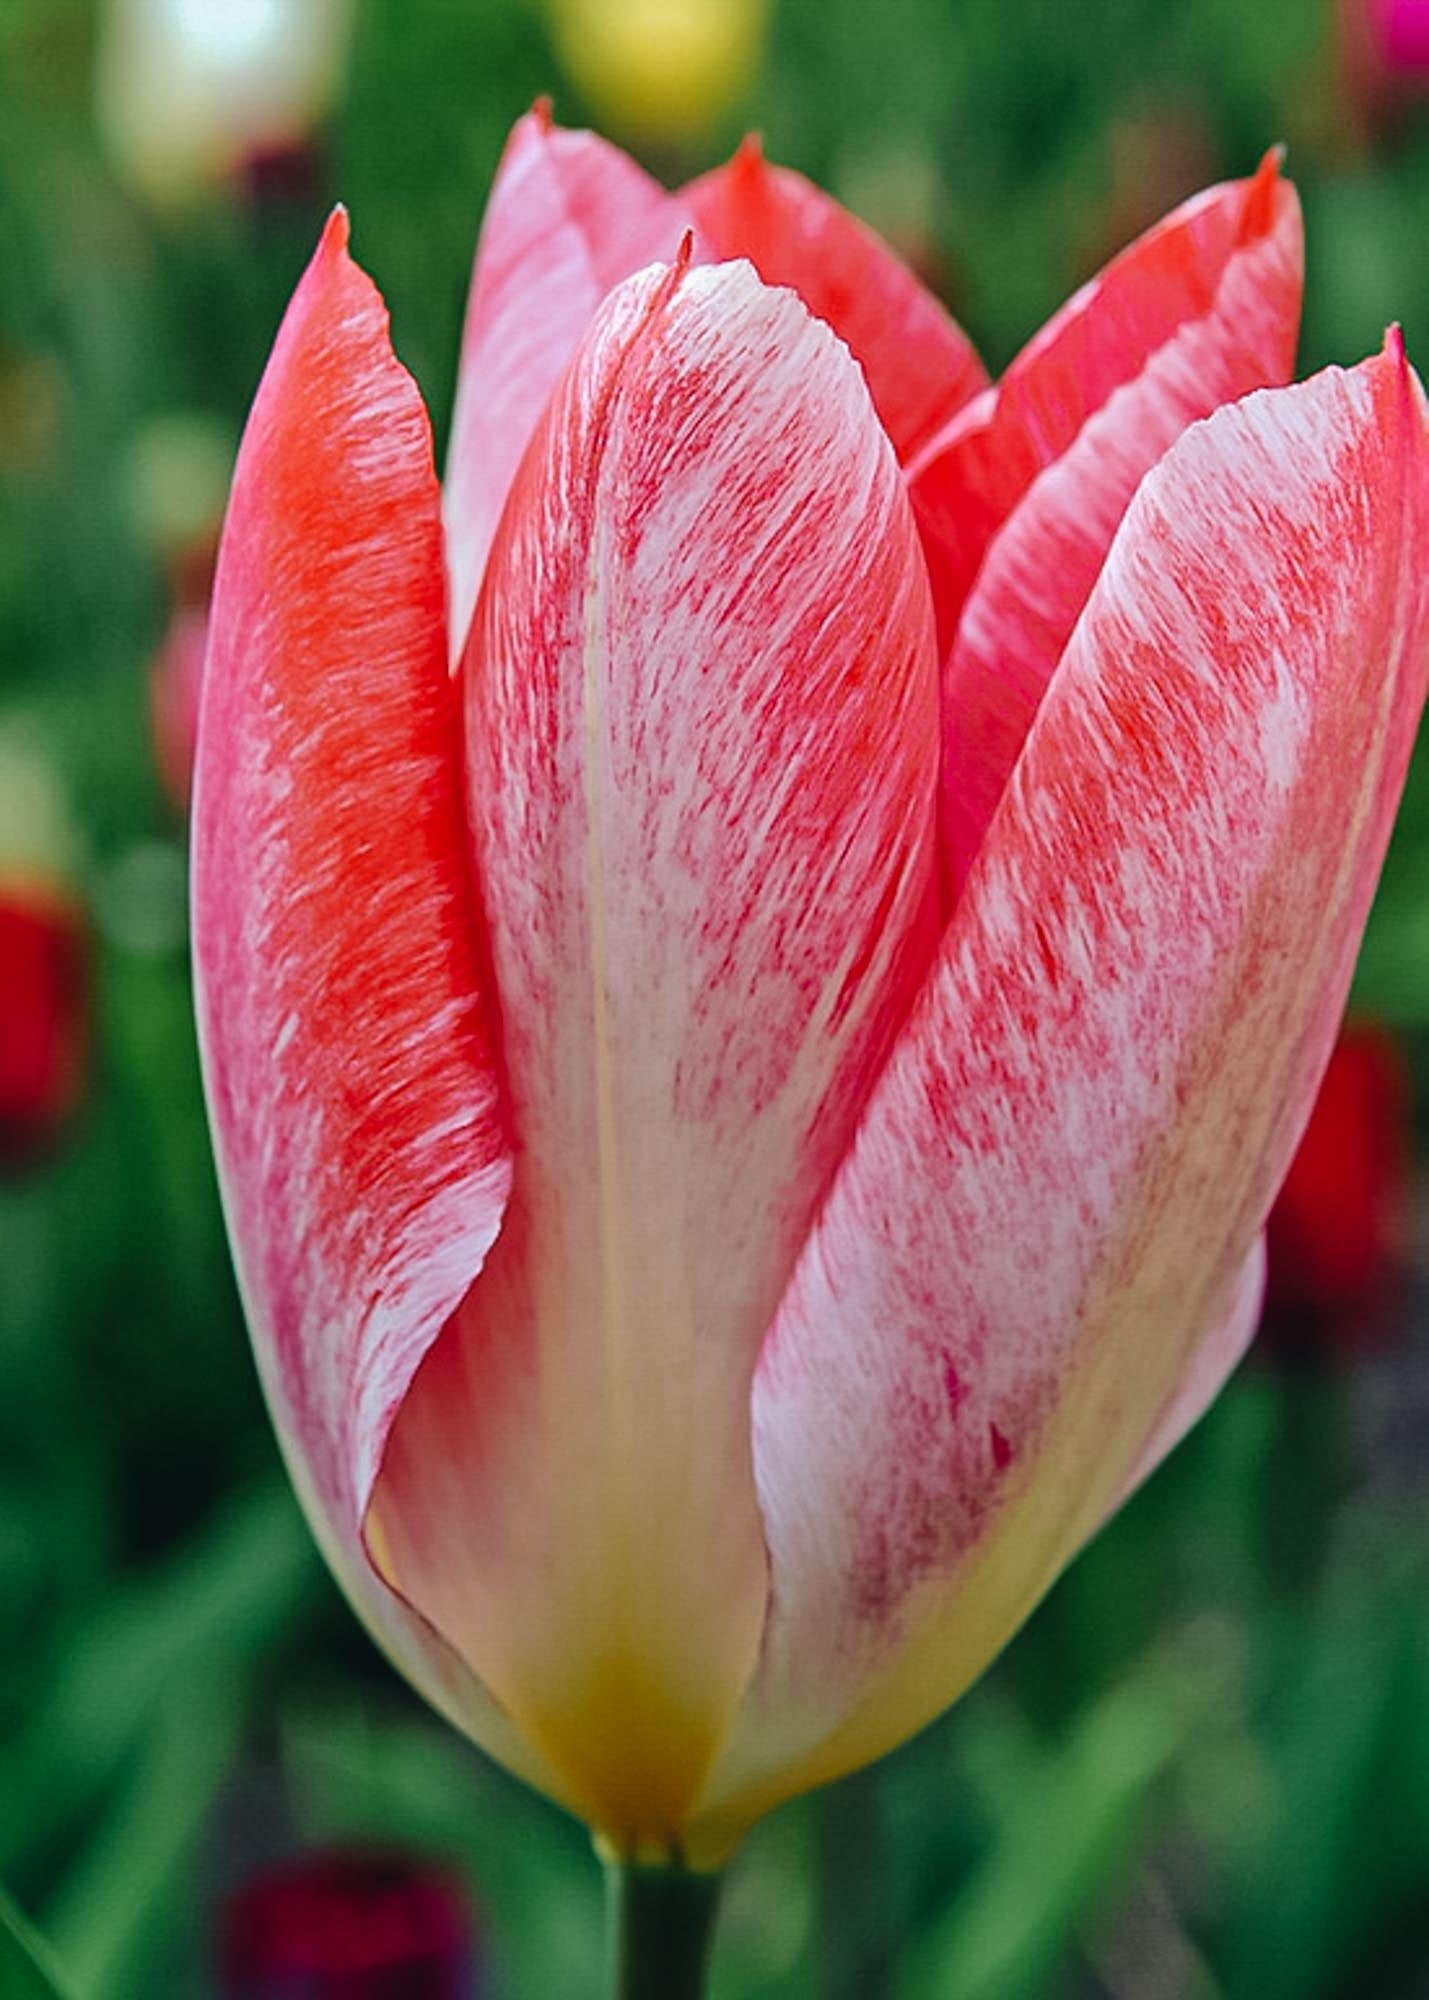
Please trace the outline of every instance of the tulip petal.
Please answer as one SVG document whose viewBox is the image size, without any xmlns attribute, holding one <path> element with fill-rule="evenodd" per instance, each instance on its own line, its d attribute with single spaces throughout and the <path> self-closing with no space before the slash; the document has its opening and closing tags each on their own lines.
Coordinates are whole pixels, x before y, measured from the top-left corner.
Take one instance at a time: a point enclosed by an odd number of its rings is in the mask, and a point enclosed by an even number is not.
<svg viewBox="0 0 1429 2000">
<path fill-rule="evenodd" d="M 1042 471 L 1067 452 L 1088 422 L 1124 388 L 1151 372 L 1133 403 L 1112 414 L 1109 435 L 1120 457 L 1140 456 L 1143 471 L 1177 434 L 1156 411 L 1161 398 L 1192 416 L 1206 415 L 1228 396 L 1289 380 L 1293 367 L 1303 258 L 1298 203 L 1272 152 L 1253 179 L 1217 185 L 1186 202 L 1125 250 L 1071 299 L 1019 354 L 998 383 L 960 413 L 909 465 L 909 481 L 931 574 L 940 648 L 946 654 L 975 577 L 995 536 Z M 1207 322 L 1190 350 L 1173 348 L 1181 329 Z M 1083 480 L 1096 471 L 1094 452 L 1080 470 Z M 1117 518 L 1110 517 L 1100 546 L 1104 552 Z M 1215 377 L 1198 384 L 1199 367 Z"/>
<path fill-rule="evenodd" d="M 898 468 L 850 356 L 790 292 L 765 288 L 746 264 L 641 274 L 608 301 L 545 418 L 503 518 L 463 670 L 475 859 L 490 923 L 517 1163 L 510 1218 L 456 1329 L 435 1349 L 396 1425 L 373 1511 L 391 1573 L 565 1776 L 589 1817 L 622 1847 L 670 1848 L 752 1668 L 764 1614 L 765 1562 L 750 1459 L 749 1392 L 756 1354 L 882 1056 L 932 955 L 936 666 L 925 574 Z"/>
<path fill-rule="evenodd" d="M 947 934 L 939 961 L 881 1080 L 760 1361 L 753 1396 L 756 1470 L 770 1562 L 770 1620 L 740 1729 L 706 1790 L 694 1841 L 716 1850 L 773 1801 L 883 1752 L 949 1703 L 996 1652 L 1126 1485 L 1249 1257 L 1324 1070 L 1424 699 L 1429 653 L 1429 589 L 1420 555 L 1429 525 L 1429 435 L 1422 392 L 1392 340 L 1375 361 L 1252 397 L 1188 431 L 1140 488 L 1050 689 Z"/>
<path fill-rule="evenodd" d="M 789 286 L 844 340 L 862 366 L 878 413 L 899 457 L 905 464 L 987 383 L 986 373 L 968 338 L 912 272 L 876 234 L 797 172 L 767 165 L 757 140 L 746 140 L 730 162 L 688 185 L 682 193 L 706 242 L 720 258 L 748 257 L 767 284 Z"/>
<path fill-rule="evenodd" d="M 940 807 L 943 863 L 950 897 L 959 893 L 1038 706 L 1098 574 L 1117 527 L 1140 481 L 1188 425 L 1256 388 L 1282 385 L 1292 377 L 1303 279 L 1303 235 L 1298 201 L 1271 154 L 1258 179 L 1236 193 L 1244 212 L 1233 246 L 1221 265 L 1207 311 L 1182 321 L 1086 421 L 1063 453 L 1036 476 L 991 541 L 958 623 L 943 679 L 944 750 Z"/>
<path fill-rule="evenodd" d="M 454 665 L 463 647 L 491 542 L 517 466 L 554 388 L 602 298 L 620 281 L 654 261 L 673 258 L 690 221 L 686 210 L 621 151 L 587 132 L 557 129 L 543 103 L 514 126 L 498 171 L 482 227 L 468 303 L 445 481 L 444 512 L 448 546 L 451 657 Z"/>
<path fill-rule="evenodd" d="M 510 1169 L 477 964 L 478 919 L 465 850 L 457 707 L 446 668 L 439 498 L 427 421 L 415 386 L 391 354 L 381 299 L 346 254 L 347 218 L 337 213 L 296 292 L 253 407 L 236 472 L 218 567 L 203 688 L 193 824 L 193 916 L 198 1015 L 206 1088 L 228 1226 L 261 1372 L 280 1437 L 318 1535 L 360 1612 L 440 1706 L 491 1722 L 483 1737 L 529 1768 L 475 1688 L 373 1575 L 360 1550 L 361 1520 L 389 1425 L 422 1356 L 466 1291 L 498 1230 Z"/>
</svg>

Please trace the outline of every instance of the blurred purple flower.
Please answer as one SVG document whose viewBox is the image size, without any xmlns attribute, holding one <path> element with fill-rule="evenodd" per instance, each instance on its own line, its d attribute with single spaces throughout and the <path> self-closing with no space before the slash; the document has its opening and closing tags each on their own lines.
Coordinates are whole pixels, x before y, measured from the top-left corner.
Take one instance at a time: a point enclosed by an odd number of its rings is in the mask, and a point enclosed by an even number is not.
<svg viewBox="0 0 1429 2000">
<path fill-rule="evenodd" d="M 1366 11 L 1372 42 L 1386 70 L 1406 80 L 1429 81 L 1429 0 L 1368 0 Z"/>
</svg>

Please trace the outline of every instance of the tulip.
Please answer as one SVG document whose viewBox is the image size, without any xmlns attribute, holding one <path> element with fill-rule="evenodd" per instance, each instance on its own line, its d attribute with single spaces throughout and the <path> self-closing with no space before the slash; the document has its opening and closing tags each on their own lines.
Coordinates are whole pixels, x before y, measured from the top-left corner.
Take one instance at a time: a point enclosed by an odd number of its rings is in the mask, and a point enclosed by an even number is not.
<svg viewBox="0 0 1429 2000">
<path fill-rule="evenodd" d="M 334 215 L 280 330 L 242 445 L 217 569 L 194 808 L 194 936 L 206 1083 L 229 1227 L 261 1370 L 290 1467 L 333 1568 L 378 1638 L 437 1707 L 501 1761 L 585 1818 L 623 1871 L 624 1991 L 696 1991 L 698 1959 L 652 1971 L 638 1941 L 683 1896 L 777 1802 L 879 1756 L 941 1711 L 994 1656 L 1073 1554 L 1214 1394 L 1257 1322 L 1264 1222 L 1328 1057 L 1423 703 L 1429 666 L 1429 418 L 1397 335 L 1360 366 L 1289 386 L 1300 293 L 1299 208 L 1276 163 L 1192 200 L 1114 262 L 1035 338 L 995 388 L 939 305 L 852 216 L 751 148 L 672 198 L 592 136 L 554 131 L 538 109 L 512 135 L 479 243 L 444 490 L 418 392 L 391 353 L 383 308 Z"/>
</svg>

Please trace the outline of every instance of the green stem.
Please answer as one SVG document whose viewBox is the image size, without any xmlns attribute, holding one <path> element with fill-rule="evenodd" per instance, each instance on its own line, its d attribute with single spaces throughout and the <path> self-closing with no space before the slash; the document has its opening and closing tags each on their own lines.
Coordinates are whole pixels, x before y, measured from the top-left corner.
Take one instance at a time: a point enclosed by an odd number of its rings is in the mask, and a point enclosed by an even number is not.
<svg viewBox="0 0 1429 2000">
<path fill-rule="evenodd" d="M 610 2000 L 702 2000 L 721 1879 L 719 1875 L 611 1861 L 607 1863 L 607 1928 L 611 1966 Z"/>
</svg>

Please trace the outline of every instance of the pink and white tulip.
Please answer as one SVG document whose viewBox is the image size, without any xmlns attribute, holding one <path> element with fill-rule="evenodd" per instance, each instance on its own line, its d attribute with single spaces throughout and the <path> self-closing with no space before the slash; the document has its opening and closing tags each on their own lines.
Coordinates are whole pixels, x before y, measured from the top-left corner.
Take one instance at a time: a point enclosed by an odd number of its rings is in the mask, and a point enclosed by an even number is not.
<svg viewBox="0 0 1429 2000">
<path fill-rule="evenodd" d="M 428 1697 L 495 1756 L 588 1819 L 619 1852 L 716 1862 L 770 1805 L 883 1752 L 934 1716 L 983 1668 L 1090 1533 L 1206 1405 L 1256 1325 L 1265 1218 L 1326 1064 L 1423 703 L 1429 662 L 1429 424 L 1401 346 L 1290 388 L 1300 289 L 1299 209 L 1276 164 L 1191 201 L 1079 293 L 994 387 L 943 310 L 858 222 L 755 151 L 672 197 L 605 145 L 534 113 L 512 134 L 478 251 L 444 493 L 423 408 L 336 215 L 294 297 L 248 423 L 220 555 L 196 769 L 194 914 L 202 1046 L 229 1228 L 274 1420 L 317 1533 L 360 1613 Z"/>
</svg>

